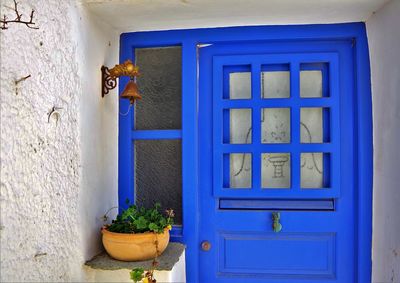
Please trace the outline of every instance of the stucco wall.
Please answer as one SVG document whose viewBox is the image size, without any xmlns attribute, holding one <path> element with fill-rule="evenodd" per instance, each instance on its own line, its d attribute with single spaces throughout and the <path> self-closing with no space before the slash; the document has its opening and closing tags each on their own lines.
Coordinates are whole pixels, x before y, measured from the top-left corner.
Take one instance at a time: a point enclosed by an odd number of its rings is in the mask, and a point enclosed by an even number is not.
<svg viewBox="0 0 400 283">
<path fill-rule="evenodd" d="M 370 55 L 373 105 L 374 157 L 373 234 L 373 282 L 400 282 L 400 222 L 399 218 L 400 206 L 400 153 L 399 149 L 400 133 L 400 6 L 400 0 L 393 0 L 375 13 L 367 22 L 367 27 Z"/>
<path fill-rule="evenodd" d="M 18 24 L 10 24 L 9 29 L 0 31 L 1 41 L 1 215 L 1 273 L 0 281 L 39 281 L 43 282 L 68 281 L 80 281 L 82 277 L 82 263 L 100 250 L 98 232 L 102 223 L 99 219 L 106 209 L 117 203 L 117 116 L 116 111 L 117 98 L 111 96 L 104 99 L 100 98 L 100 65 L 116 63 L 118 56 L 118 38 L 117 33 L 89 15 L 84 8 L 74 1 L 42 0 L 19 1 L 22 14 L 29 15 L 31 7 L 36 10 L 35 19 L 40 30 L 34 30 Z M 13 11 L 4 7 L 13 7 L 13 0 L 3 0 L 1 4 L 1 14 L 14 18 Z M 54 107 L 60 107 L 58 120 L 54 115 L 48 122 L 48 112 Z M 15 80 L 28 75 L 32 76 L 16 86 Z"/>
<path fill-rule="evenodd" d="M 78 12 L 75 27 L 73 33 L 76 37 L 77 47 L 77 57 L 79 68 L 79 75 L 82 85 L 82 90 L 79 109 L 80 113 L 81 166 L 82 172 L 79 193 L 80 215 L 84 248 L 83 249 L 85 258 L 89 259 L 95 254 L 99 253 L 102 247 L 99 235 L 99 229 L 104 223 L 101 218 L 108 209 L 118 205 L 118 102 L 117 87 L 105 97 L 101 99 L 101 76 L 100 65 L 112 67 L 119 62 L 119 33 L 112 29 L 100 19 L 88 12 L 84 6 L 78 6 Z M 107 215 L 111 218 L 118 212 L 115 208 Z"/>
</svg>

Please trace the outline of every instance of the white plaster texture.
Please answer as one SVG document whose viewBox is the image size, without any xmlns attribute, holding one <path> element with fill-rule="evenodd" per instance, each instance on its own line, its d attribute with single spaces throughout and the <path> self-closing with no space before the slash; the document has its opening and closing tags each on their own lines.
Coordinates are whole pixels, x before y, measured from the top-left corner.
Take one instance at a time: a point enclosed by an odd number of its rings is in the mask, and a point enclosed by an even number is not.
<svg viewBox="0 0 400 283">
<path fill-rule="evenodd" d="M 400 194 L 399 190 L 400 178 L 400 153 L 399 149 L 400 135 L 400 13 L 400 0 L 393 0 L 375 13 L 367 22 L 367 28 L 370 53 L 373 108 L 374 178 L 373 191 L 373 240 L 372 259 L 373 263 L 372 282 L 379 283 L 400 282 L 400 225 L 399 214 Z"/>
<path fill-rule="evenodd" d="M 82 171 L 79 194 L 79 213 L 81 221 L 84 257 L 87 260 L 102 251 L 102 244 L 99 234 L 100 228 L 104 223 L 102 217 L 108 209 L 118 205 L 118 101 L 117 88 L 113 90 L 105 97 L 101 99 L 101 75 L 100 66 L 105 65 L 112 68 L 119 60 L 119 34 L 109 26 L 88 12 L 85 6 L 78 4 L 78 12 L 73 33 L 76 37 L 77 47 L 77 57 L 79 68 L 79 75 L 82 85 L 82 91 L 79 108 L 80 116 L 81 161 Z M 109 219 L 115 218 L 118 209 L 113 209 L 108 215 Z"/>
<path fill-rule="evenodd" d="M 1 281 L 71 281 L 79 279 L 79 264 L 82 260 L 80 244 L 80 236 L 78 206 L 78 194 L 80 176 L 79 115 L 79 95 L 81 91 L 75 54 L 76 45 L 72 42 L 70 15 L 72 6 L 70 1 L 42 1 L 27 1 L 19 4 L 23 15 L 29 15 L 30 7 L 37 11 L 35 18 L 40 29 L 34 30 L 18 24 L 10 25 L 9 30 L 1 30 L 1 228 Z M 54 106 L 61 108 L 58 123 L 55 115 L 48 121 L 48 113 Z M 12 1 L 4 1 L 0 13 L 8 15 L 13 11 L 4 6 L 12 6 Z M 32 76 L 16 86 L 15 80 L 28 75 Z"/>
<path fill-rule="evenodd" d="M 259 25 L 317 24 L 364 21 L 388 0 L 277 0 L 170 0 L 81 0 L 87 3 L 91 11 L 122 32 L 179 29 L 236 26 Z"/>
<path fill-rule="evenodd" d="M 9 24 L 9 30 L 0 30 L 1 80 L 0 96 L 1 112 L 1 196 L 0 201 L 1 211 L 0 234 L 1 261 L 0 282 L 36 282 L 83 281 L 83 263 L 101 249 L 99 229 L 102 224 L 100 218 L 108 208 L 117 203 L 117 108 L 118 98 L 111 95 L 103 100 L 100 95 L 100 68 L 103 63 L 116 64 L 118 56 L 118 36 L 114 31 L 89 15 L 83 6 L 75 1 L 41 0 L 26 0 L 19 3 L 21 13 L 28 16 L 32 8 L 36 10 L 35 17 L 39 30 L 30 29 L 20 24 Z M 7 8 L 13 6 L 13 0 L 2 0 L 0 14 L 14 18 L 13 11 Z M 59 116 L 53 115 L 48 121 L 48 113 L 54 107 L 59 107 Z M 32 76 L 16 85 L 14 81 L 28 75 Z"/>
</svg>

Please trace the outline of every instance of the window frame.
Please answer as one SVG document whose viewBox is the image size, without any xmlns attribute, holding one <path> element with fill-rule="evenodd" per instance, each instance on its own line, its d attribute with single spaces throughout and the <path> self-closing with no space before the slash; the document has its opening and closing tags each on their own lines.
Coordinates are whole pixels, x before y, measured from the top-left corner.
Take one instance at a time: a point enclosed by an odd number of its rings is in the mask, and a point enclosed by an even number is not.
<svg viewBox="0 0 400 283">
<path fill-rule="evenodd" d="M 331 198 L 340 196 L 340 131 L 335 131 L 330 133 L 332 137 L 329 142 L 317 143 L 300 143 L 300 110 L 304 107 L 325 107 L 329 109 L 331 117 L 330 122 L 330 129 L 339 129 L 340 120 L 339 70 L 339 61 L 337 53 L 323 53 L 269 54 L 213 56 L 213 82 L 214 86 L 213 101 L 213 145 L 214 183 L 213 188 L 214 196 L 223 197 L 264 198 L 268 197 L 287 198 Z M 291 153 L 291 180 L 292 184 L 290 189 L 261 189 L 261 153 Z M 270 144 L 257 143 L 261 137 L 261 109 L 270 108 L 289 108 L 291 113 L 290 119 L 291 139 L 290 143 Z M 331 162 L 327 172 L 331 177 L 329 186 L 318 189 L 301 188 L 300 183 L 301 178 L 298 166 L 300 162 L 300 153 L 319 152 L 331 155 Z M 327 63 L 330 75 L 329 79 L 329 97 L 313 98 L 300 98 L 300 64 L 316 64 L 321 62 Z M 281 65 L 289 63 L 291 90 L 291 96 L 287 98 L 273 98 L 261 99 L 260 74 L 263 65 Z M 232 144 L 223 142 L 223 135 L 226 125 L 223 120 L 223 110 L 236 109 L 244 109 L 252 109 L 252 144 Z M 222 156 L 230 153 L 245 153 L 252 154 L 252 177 L 251 188 L 235 189 L 223 186 L 227 173 Z M 252 97 L 248 99 L 237 99 L 231 100 L 224 98 L 226 83 L 220 78 L 224 78 L 224 68 L 234 66 L 247 66 L 251 65 L 251 81 Z"/>
</svg>

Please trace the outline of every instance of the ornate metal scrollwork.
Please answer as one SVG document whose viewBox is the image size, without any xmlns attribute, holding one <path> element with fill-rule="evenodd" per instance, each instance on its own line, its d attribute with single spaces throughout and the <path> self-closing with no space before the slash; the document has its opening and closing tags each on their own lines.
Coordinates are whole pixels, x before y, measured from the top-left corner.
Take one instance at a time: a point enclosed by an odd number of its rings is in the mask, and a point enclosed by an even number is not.
<svg viewBox="0 0 400 283">
<path fill-rule="evenodd" d="M 109 91 L 115 88 L 117 84 L 116 77 L 111 76 L 108 68 L 104 66 L 103 65 L 101 69 L 102 73 L 102 97 L 103 97 L 110 92 Z"/>
<path fill-rule="evenodd" d="M 110 69 L 105 66 L 101 66 L 102 78 L 102 97 L 109 93 L 110 90 L 115 88 L 117 84 L 117 78 L 121 76 L 129 76 L 132 81 L 134 77 L 139 76 L 139 67 L 135 66 L 129 59 L 122 64 L 115 65 L 114 67 Z"/>
</svg>

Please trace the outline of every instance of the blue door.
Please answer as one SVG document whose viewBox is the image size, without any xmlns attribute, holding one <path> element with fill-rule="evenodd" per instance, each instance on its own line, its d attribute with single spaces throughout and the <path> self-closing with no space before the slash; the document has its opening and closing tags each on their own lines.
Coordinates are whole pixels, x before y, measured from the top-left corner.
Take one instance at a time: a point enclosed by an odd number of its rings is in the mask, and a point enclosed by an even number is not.
<svg viewBox="0 0 400 283">
<path fill-rule="evenodd" d="M 356 248 L 355 208 L 356 204 L 354 175 L 356 166 L 354 155 L 354 98 L 352 44 L 351 40 L 319 41 L 289 41 L 203 44 L 199 46 L 199 143 L 200 193 L 199 238 L 201 247 L 199 258 L 199 282 L 340 282 L 344 283 L 355 282 Z"/>
</svg>

